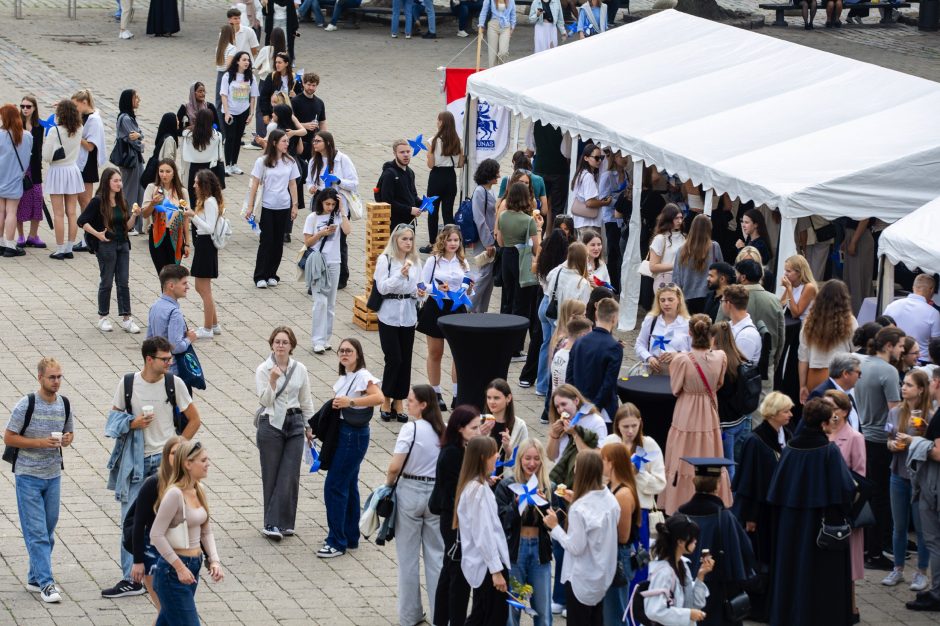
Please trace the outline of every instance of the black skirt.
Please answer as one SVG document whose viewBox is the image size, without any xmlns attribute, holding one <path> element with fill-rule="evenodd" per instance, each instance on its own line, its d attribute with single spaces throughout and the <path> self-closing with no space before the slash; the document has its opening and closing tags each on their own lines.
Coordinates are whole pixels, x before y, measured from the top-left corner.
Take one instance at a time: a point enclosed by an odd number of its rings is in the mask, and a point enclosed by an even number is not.
<svg viewBox="0 0 940 626">
<path fill-rule="evenodd" d="M 452 302 L 448 300 L 443 300 L 443 310 L 439 307 L 434 299 L 429 297 L 418 312 L 418 318 L 417 331 L 429 337 L 443 339 L 444 336 L 437 322 L 439 318 L 448 315 L 468 312 L 466 306 L 462 305 L 455 311 L 451 311 Z"/>
<path fill-rule="evenodd" d="M 190 273 L 193 277 L 214 279 L 218 277 L 218 251 L 212 241 L 211 235 L 196 235 L 194 231 L 193 235 L 194 253 Z"/>
<path fill-rule="evenodd" d="M 98 147 L 95 145 L 92 150 L 88 154 L 88 159 L 81 173 L 83 182 L 86 183 L 99 183 L 99 173 L 97 161 L 97 157 Z"/>
</svg>

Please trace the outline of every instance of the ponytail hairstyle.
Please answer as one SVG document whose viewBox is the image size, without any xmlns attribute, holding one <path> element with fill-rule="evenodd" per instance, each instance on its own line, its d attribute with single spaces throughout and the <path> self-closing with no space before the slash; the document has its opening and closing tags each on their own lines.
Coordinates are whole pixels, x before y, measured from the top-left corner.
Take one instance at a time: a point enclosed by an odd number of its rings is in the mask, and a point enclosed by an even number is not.
<svg viewBox="0 0 940 626">
<path fill-rule="evenodd" d="M 667 519 L 665 523 L 657 523 L 656 528 L 658 538 L 651 550 L 654 559 L 667 561 L 674 571 L 681 585 L 686 585 L 686 568 L 682 566 L 681 555 L 676 555 L 679 541 L 683 541 L 687 545 L 693 540 L 699 540 L 699 526 L 685 514 L 677 513 Z"/>
<path fill-rule="evenodd" d="M 472 481 L 477 481 L 483 485 L 487 485 L 488 470 L 487 465 L 488 460 L 497 454 L 498 450 L 495 440 L 488 436 L 476 436 L 467 443 L 457 485 L 452 526 L 455 530 L 459 527 L 457 513 L 459 501 L 468 483 Z"/>
</svg>

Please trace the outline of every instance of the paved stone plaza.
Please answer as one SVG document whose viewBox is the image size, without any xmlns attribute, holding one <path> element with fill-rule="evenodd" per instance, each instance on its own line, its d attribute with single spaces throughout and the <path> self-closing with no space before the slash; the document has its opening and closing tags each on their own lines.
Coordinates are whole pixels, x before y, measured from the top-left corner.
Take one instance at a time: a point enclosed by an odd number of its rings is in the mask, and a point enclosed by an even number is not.
<svg viewBox="0 0 940 626">
<path fill-rule="evenodd" d="M 237 218 L 236 236 L 220 255 L 221 276 L 213 285 L 224 335 L 197 345 L 211 388 L 195 395 L 204 424 L 198 436 L 209 449 L 212 465 L 207 483 L 217 543 L 227 577 L 219 585 L 203 579 L 196 599 L 206 624 L 396 624 L 397 571 L 394 544 L 380 547 L 368 542 L 342 558 L 321 561 L 313 556 L 326 535 L 321 475 L 303 475 L 296 536 L 274 545 L 261 536 L 261 485 L 252 422 L 255 407 L 254 369 L 268 353 L 266 339 L 273 325 L 293 325 L 301 344 L 295 354 L 310 370 L 316 403 L 323 401 L 336 377 L 336 354 L 313 355 L 310 344 L 310 302 L 290 263 L 299 245 L 302 218 L 297 220 L 282 268 L 283 284 L 265 291 L 255 289 L 250 278 L 256 251 L 255 237 Z M 0 624 L 150 624 L 155 614 L 147 597 L 102 600 L 100 590 L 118 581 L 119 505 L 106 488 L 106 465 L 113 441 L 104 437 L 104 421 L 121 374 L 139 369 L 142 334 L 101 333 L 94 327 L 98 276 L 94 256 L 79 253 L 72 262 L 53 262 L 44 251 L 29 250 L 26 257 L 0 260 L 0 411 L 4 424 L 15 401 L 36 388 L 35 365 L 41 355 L 58 357 L 67 376 L 61 391 L 71 399 L 76 419 L 75 446 L 66 450 L 61 513 L 52 564 L 64 601 L 48 606 L 26 590 L 26 555 L 17 517 L 12 476 L 4 467 L 0 479 Z M 194 79 L 214 86 L 214 50 L 227 3 L 221 0 L 189 0 L 181 34 L 155 40 L 144 35 L 148 3 L 138 0 L 133 39 L 120 42 L 110 0 L 82 0 L 77 20 L 69 20 L 61 0 L 24 0 L 25 20 L 13 21 L 13 0 L 0 0 L 0 102 L 17 102 L 24 93 L 36 94 L 44 117 L 55 102 L 83 87 L 91 88 L 105 120 L 110 151 L 120 91 L 135 88 L 143 99 L 139 116 L 146 140 L 152 140 L 161 114 L 178 109 Z M 302 25 L 295 67 L 319 72 L 330 132 L 359 169 L 361 194 L 367 198 L 396 137 L 433 134 L 436 113 L 442 108 L 437 66 L 473 64 L 473 40 L 455 38 L 456 23 L 449 19 L 438 25 L 439 41 L 389 39 L 387 24 L 365 23 L 361 29 L 327 33 L 308 24 Z M 762 32 L 929 78 L 940 80 L 940 37 L 907 26 L 846 28 L 836 32 L 821 30 L 816 31 L 766 29 Z M 363 292 L 364 222 L 356 222 L 350 240 L 351 280 L 338 299 L 333 347 L 343 335 L 362 338 L 370 370 L 381 375 L 382 359 L 377 333 L 361 331 L 351 323 L 352 297 Z M 871 572 L 858 589 L 863 624 L 933 624 L 937 615 L 908 613 L 902 603 L 912 596 L 905 584 L 890 590 L 878 584 L 883 572 Z M 142 326 L 159 287 L 143 238 L 136 238 L 131 260 L 131 295 L 134 316 Z M 399 425 L 373 421 L 371 445 L 361 475 L 362 496 L 382 482 Z M 537 420 L 543 403 L 531 390 L 516 390 L 517 412 L 540 438 L 547 433 Z M 225 195 L 230 217 L 238 216 L 248 181 L 248 175 L 229 178 Z M 513 59 L 532 51 L 532 30 L 521 17 L 510 48 Z M 425 342 L 417 335 L 413 382 L 425 382 Z M 201 302 L 193 289 L 182 308 L 192 323 L 201 325 Z M 419 192 L 424 190 L 428 172 L 422 155 L 414 162 Z M 246 172 L 260 153 L 242 150 L 240 165 Z M 733 0 L 727 7 L 756 9 L 756 3 Z M 512 365 L 509 382 L 517 384 L 520 364 Z M 417 242 L 424 245 L 428 233 L 422 223 Z M 44 225 L 39 234 L 49 243 L 54 236 Z M 649 0 L 633 1 L 634 10 L 650 6 Z"/>
</svg>

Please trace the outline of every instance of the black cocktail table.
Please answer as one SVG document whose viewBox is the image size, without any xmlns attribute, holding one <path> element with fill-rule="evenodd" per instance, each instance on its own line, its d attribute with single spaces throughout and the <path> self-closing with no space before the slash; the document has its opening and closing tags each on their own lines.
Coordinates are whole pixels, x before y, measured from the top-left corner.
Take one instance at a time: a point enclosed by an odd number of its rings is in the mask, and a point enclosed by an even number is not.
<svg viewBox="0 0 940 626">
<path fill-rule="evenodd" d="M 676 403 L 676 398 L 672 393 L 669 376 L 661 376 L 651 375 L 647 377 L 636 375 L 626 379 L 622 378 L 617 381 L 618 395 L 622 403 L 631 402 L 637 406 L 643 419 L 643 430 L 645 435 L 650 436 L 658 443 L 665 452 L 667 438 L 673 419 L 673 414 Z"/>
</svg>

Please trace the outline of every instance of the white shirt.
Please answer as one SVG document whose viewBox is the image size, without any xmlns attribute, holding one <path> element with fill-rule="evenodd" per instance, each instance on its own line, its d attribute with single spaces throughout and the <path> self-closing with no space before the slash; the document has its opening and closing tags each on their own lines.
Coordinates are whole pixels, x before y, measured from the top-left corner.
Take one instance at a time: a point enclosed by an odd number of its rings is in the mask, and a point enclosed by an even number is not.
<svg viewBox="0 0 940 626">
<path fill-rule="evenodd" d="M 303 364 L 290 358 L 288 365 L 283 374 L 276 382 L 276 390 L 270 385 L 270 375 L 275 363 L 272 355 L 256 368 L 255 382 L 260 404 L 265 408 L 264 414 L 268 416 L 270 426 L 282 430 L 288 409 L 298 408 L 302 411 L 305 421 L 313 416 L 315 412 L 310 388 L 308 372 Z M 293 368 L 289 380 L 286 373 Z"/>
<path fill-rule="evenodd" d="M 731 324 L 731 329 L 737 348 L 741 351 L 745 358 L 755 364 L 759 363 L 762 347 L 762 342 L 760 334 L 757 329 L 748 313 L 740 322 Z"/>
<path fill-rule="evenodd" d="M 680 232 L 673 232 L 668 235 L 661 234 L 656 235 L 650 245 L 650 249 L 660 256 L 662 264 L 670 265 L 674 267 L 676 257 L 678 250 L 686 241 L 685 236 Z M 662 282 L 668 282 L 672 280 L 673 270 L 669 270 L 654 275 L 654 290 Z"/>
<path fill-rule="evenodd" d="M 108 155 L 105 151 L 105 136 L 103 123 L 98 111 L 92 112 L 84 123 L 82 131 L 82 139 L 94 144 L 97 148 L 97 166 L 100 168 L 106 162 Z M 89 152 L 81 147 L 76 164 L 82 171 L 87 163 Z"/>
<path fill-rule="evenodd" d="M 252 54 L 252 49 L 259 47 L 259 43 L 256 35 L 253 29 L 246 24 L 242 23 L 239 30 L 235 35 L 235 44 L 236 52 L 245 51 L 251 56 Z M 226 56 L 229 54 L 226 50 Z"/>
<path fill-rule="evenodd" d="M 421 280 L 430 291 L 433 282 L 440 281 L 445 282 L 452 293 L 458 290 L 463 286 L 463 279 L 469 275 L 469 266 L 466 262 L 462 264 L 456 255 L 451 259 L 430 255 L 425 262 L 421 278 Z"/>
<path fill-rule="evenodd" d="M 599 191 L 597 182 L 592 174 L 588 170 L 583 170 L 572 192 L 577 199 L 585 202 L 589 200 L 599 198 Z M 603 228 L 603 214 L 599 209 L 597 217 L 593 218 L 589 218 L 573 215 L 572 216 L 576 230 L 585 227 L 592 227 Z"/>
<path fill-rule="evenodd" d="M 635 351 L 637 358 L 644 362 L 653 356 L 657 357 L 666 352 L 689 352 L 691 348 L 688 319 L 678 315 L 674 321 L 666 325 L 664 318 L 660 315 L 655 317 L 647 316 L 643 322 L 635 343 Z M 662 337 L 665 344 L 665 350 L 660 347 L 658 337 Z"/>
<path fill-rule="evenodd" d="M 228 103 L 228 113 L 234 116 L 249 110 L 252 98 L 257 98 L 259 95 L 257 80 L 253 77 L 250 83 L 246 82 L 242 73 L 237 73 L 233 82 L 230 82 L 228 71 L 223 76 L 220 88 L 220 96 L 226 96 Z"/>
<path fill-rule="evenodd" d="M 341 263 L 340 251 L 341 229 L 341 218 L 337 213 L 333 218 L 333 223 L 337 228 L 334 234 L 321 239 L 314 244 L 315 248 L 320 251 L 324 258 L 327 265 Z M 322 214 L 312 213 L 306 218 L 303 230 L 303 235 L 312 235 L 326 228 L 330 220 L 330 214 Z"/>
<path fill-rule="evenodd" d="M 339 377 L 332 387 L 336 396 L 346 396 L 354 399 L 365 395 L 369 384 L 373 383 L 377 385 L 382 381 L 374 376 L 364 368 L 354 372 L 345 374 Z"/>
<path fill-rule="evenodd" d="M 262 207 L 272 210 L 287 210 L 291 208 L 291 195 L 289 189 L 289 181 L 298 179 L 300 175 L 296 162 L 288 157 L 280 159 L 272 169 L 265 165 L 266 157 L 262 156 L 256 160 L 251 172 L 251 176 L 259 180 L 262 187 Z"/>
<path fill-rule="evenodd" d="M 655 440 L 648 436 L 644 436 L 641 445 L 636 448 L 634 454 L 646 457 L 647 462 L 641 464 L 641 469 L 634 474 L 640 507 L 647 510 L 652 509 L 655 505 L 656 498 L 664 489 L 666 485 L 664 458 L 661 448 Z M 598 448 L 602 448 L 609 443 L 622 443 L 622 439 L 616 434 L 611 434 L 604 439 Z"/>
<path fill-rule="evenodd" d="M 607 487 L 586 493 L 569 507 L 567 531 L 560 525 L 551 530 L 551 537 L 560 543 L 565 552 L 560 579 L 562 583 L 570 582 L 575 596 L 583 605 L 596 605 L 602 601 L 614 577 L 617 561 L 617 529 L 620 513 L 620 505 Z"/>
<path fill-rule="evenodd" d="M 682 563 L 685 568 L 685 585 L 680 584 L 678 578 L 669 563 L 664 560 L 655 560 L 650 563 L 649 568 L 650 591 L 657 590 L 666 590 L 665 594 L 648 595 L 643 602 L 648 618 L 664 626 L 688 626 L 693 623 L 690 616 L 692 608 L 703 609 L 710 592 L 705 584 L 692 576 L 689 566 L 689 558 L 681 557 Z"/>
<path fill-rule="evenodd" d="M 565 300 L 574 299 L 585 303 L 589 300 L 592 289 L 591 283 L 577 272 L 577 270 L 567 268 L 564 263 L 550 271 L 546 277 L 546 294 L 550 299 L 554 296 L 560 306 Z"/>
<path fill-rule="evenodd" d="M 219 215 L 218 203 L 214 197 L 209 197 L 204 201 L 201 213 L 198 211 L 191 221 L 196 226 L 196 235 L 212 235 L 216 226 Z"/>
<path fill-rule="evenodd" d="M 930 362 L 928 344 L 932 338 L 940 337 L 940 313 L 930 305 L 924 297 L 917 294 L 911 293 L 904 299 L 894 301 L 885 308 L 884 314 L 894 318 L 898 327 L 917 341 L 920 349 L 920 360 Z"/>
<path fill-rule="evenodd" d="M 399 432 L 394 449 L 394 454 L 407 454 L 411 447 L 411 452 L 402 470 L 402 474 L 414 476 L 435 478 L 436 474 L 436 466 L 440 451 L 440 437 L 434 430 L 430 423 L 422 418 L 402 426 Z"/>
<path fill-rule="evenodd" d="M 181 148 L 182 160 L 187 169 L 187 175 L 189 163 L 208 163 L 213 166 L 224 159 L 222 136 L 219 131 L 213 129 L 208 145 L 201 150 L 196 149 L 193 144 L 192 131 L 188 129 L 183 131 Z M 186 181 L 187 176 L 180 176 Z"/>
<path fill-rule="evenodd" d="M 166 441 L 176 434 L 173 422 L 173 410 L 167 397 L 164 378 L 160 377 L 157 382 L 149 383 L 143 379 L 140 372 L 135 374 L 131 399 L 131 413 L 135 416 L 141 415 L 143 406 L 152 406 L 154 411 L 154 420 L 143 430 L 144 440 L 144 457 L 162 453 Z M 174 387 L 177 405 L 180 412 L 187 410 L 192 401 L 186 386 L 179 377 L 174 377 Z M 112 405 L 122 411 L 126 411 L 125 404 L 123 376 L 117 386 Z"/>
<path fill-rule="evenodd" d="M 589 268 L 589 275 L 592 287 L 593 289 L 593 278 L 596 277 L 601 281 L 609 283 L 610 279 L 609 271 L 606 264 L 601 263 L 598 267 L 591 269 L 589 260 L 588 266 Z"/>
<path fill-rule="evenodd" d="M 582 416 L 577 425 L 596 434 L 598 443 L 607 437 L 607 430 L 606 423 L 602 415 L 593 411 Z M 559 440 L 559 449 L 558 456 L 553 461 L 557 462 L 560 458 L 571 441 L 571 437 L 565 433 Z"/>
<path fill-rule="evenodd" d="M 356 169 L 350 158 L 342 152 L 337 151 L 333 165 L 329 173 L 341 179 L 337 187 L 352 192 L 356 192 L 358 187 L 358 174 Z M 311 158 L 308 165 L 307 187 L 316 184 L 320 190 L 326 187 L 322 177 L 323 171 L 315 171 L 315 166 L 314 159 Z M 316 173 L 316 182 L 314 183 L 314 176 Z"/>
<path fill-rule="evenodd" d="M 457 513 L 462 553 L 460 568 L 471 588 L 478 588 L 482 583 L 486 575 L 500 572 L 511 567 L 507 542 L 498 514 L 495 496 L 492 489 L 476 480 L 468 482 L 459 496 Z M 616 545 L 613 552 L 616 556 Z"/>
<path fill-rule="evenodd" d="M 556 351 L 552 359 L 551 366 L 551 372 L 552 388 L 557 389 L 560 385 L 565 384 L 566 380 L 567 365 L 569 360 L 570 352 L 570 348 L 566 347 Z"/>
<path fill-rule="evenodd" d="M 389 255 L 381 254 L 376 261 L 376 266 L 373 276 L 375 286 L 382 295 L 394 294 L 411 295 L 406 299 L 384 299 L 378 314 L 379 321 L 389 326 L 402 327 L 414 327 L 417 323 L 417 310 L 415 297 L 419 280 L 420 270 L 414 265 L 410 265 L 407 277 L 401 274 L 403 263 L 399 258 L 391 257 L 389 265 Z"/>
</svg>

